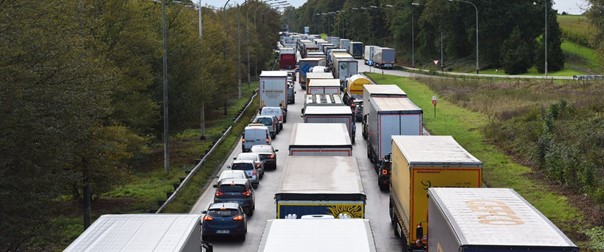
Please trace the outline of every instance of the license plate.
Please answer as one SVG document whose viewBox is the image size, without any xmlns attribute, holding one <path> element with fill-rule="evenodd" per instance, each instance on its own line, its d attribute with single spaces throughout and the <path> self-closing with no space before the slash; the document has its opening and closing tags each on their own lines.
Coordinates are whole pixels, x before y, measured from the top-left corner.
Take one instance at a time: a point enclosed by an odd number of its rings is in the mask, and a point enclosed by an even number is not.
<svg viewBox="0 0 604 252">
<path fill-rule="evenodd" d="M 217 230 L 216 233 L 219 234 L 229 234 L 230 232 L 230 230 Z"/>
</svg>

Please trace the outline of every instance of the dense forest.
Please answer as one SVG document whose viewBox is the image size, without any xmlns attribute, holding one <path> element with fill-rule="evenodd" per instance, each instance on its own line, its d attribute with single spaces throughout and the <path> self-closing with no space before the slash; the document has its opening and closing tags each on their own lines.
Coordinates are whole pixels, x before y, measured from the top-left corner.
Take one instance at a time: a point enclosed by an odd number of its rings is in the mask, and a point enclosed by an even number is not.
<svg viewBox="0 0 604 252">
<path fill-rule="evenodd" d="M 561 34 L 551 0 L 535 1 L 514 0 L 508 1 L 485 0 L 468 2 L 437 0 L 310 0 L 298 9 L 290 8 L 284 13 L 283 22 L 287 23 L 292 31 L 303 31 L 303 26 L 309 26 L 311 33 L 324 33 L 376 45 L 396 48 L 399 54 L 398 62 L 407 65 L 411 65 L 412 50 L 415 46 L 415 61 L 418 66 L 428 66 L 436 59 L 440 59 L 442 49 L 444 56 L 445 68 L 463 65 L 471 66 L 474 61 L 476 50 L 476 9 L 478 13 L 480 68 L 504 68 L 506 72 L 513 74 L 524 73 L 528 68 L 535 66 L 539 72 L 544 72 L 544 47 L 545 15 L 547 14 L 548 71 L 556 71 L 563 68 L 565 59 L 561 49 Z"/>
<path fill-rule="evenodd" d="M 8 252 L 22 250 L 37 242 L 32 237 L 54 234 L 47 226 L 58 202 L 81 202 L 85 197 L 83 186 L 88 183 L 93 198 L 126 182 L 131 174 L 161 146 L 163 113 L 162 64 L 162 6 L 159 1 L 143 0 L 91 0 L 63 1 L 9 0 L 0 2 L 0 86 L 0 178 L 0 230 L 0 247 Z M 169 128 L 171 133 L 192 127 L 198 120 L 203 103 L 207 111 L 222 111 L 223 106 L 237 98 L 237 21 L 240 28 L 242 54 L 250 45 L 250 62 L 242 56 L 242 76 L 247 76 L 247 64 L 254 64 L 252 76 L 273 58 L 272 50 L 279 31 L 278 13 L 261 2 L 250 2 L 238 8 L 231 6 L 226 11 L 203 8 L 203 40 L 199 36 L 197 11 L 189 1 L 182 3 L 167 1 L 167 35 Z M 244 38 L 247 24 L 250 31 L 250 38 Z"/>
</svg>

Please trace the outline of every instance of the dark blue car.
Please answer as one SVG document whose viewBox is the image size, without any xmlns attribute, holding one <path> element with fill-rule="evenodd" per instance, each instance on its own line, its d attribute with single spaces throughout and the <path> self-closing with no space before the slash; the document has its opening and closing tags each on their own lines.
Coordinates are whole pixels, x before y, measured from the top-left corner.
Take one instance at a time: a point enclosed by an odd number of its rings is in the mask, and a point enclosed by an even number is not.
<svg viewBox="0 0 604 252">
<path fill-rule="evenodd" d="M 251 184 L 248 179 L 232 179 L 224 179 L 218 182 L 214 187 L 216 188 L 214 196 L 214 203 L 231 202 L 235 202 L 239 204 L 247 216 L 252 216 L 255 208 L 255 193 Z"/>
<path fill-rule="evenodd" d="M 207 210 L 202 212 L 204 215 L 202 221 L 202 240 L 206 241 L 210 238 L 218 237 L 235 238 L 243 241 L 245 239 L 247 231 L 247 220 L 242 208 L 238 203 L 229 202 L 227 203 L 212 203 Z"/>
</svg>

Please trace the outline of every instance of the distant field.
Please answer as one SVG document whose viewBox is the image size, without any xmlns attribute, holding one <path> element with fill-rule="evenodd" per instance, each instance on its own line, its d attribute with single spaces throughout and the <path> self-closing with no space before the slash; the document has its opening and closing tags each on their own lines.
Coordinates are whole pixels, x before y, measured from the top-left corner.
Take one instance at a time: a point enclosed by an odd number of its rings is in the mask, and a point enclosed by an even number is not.
<svg viewBox="0 0 604 252">
<path fill-rule="evenodd" d="M 558 22 L 562 31 L 562 35 L 564 40 L 570 41 L 583 46 L 589 47 L 591 38 L 595 33 L 595 29 L 591 25 L 589 21 L 585 16 L 573 15 L 558 15 Z"/>
</svg>

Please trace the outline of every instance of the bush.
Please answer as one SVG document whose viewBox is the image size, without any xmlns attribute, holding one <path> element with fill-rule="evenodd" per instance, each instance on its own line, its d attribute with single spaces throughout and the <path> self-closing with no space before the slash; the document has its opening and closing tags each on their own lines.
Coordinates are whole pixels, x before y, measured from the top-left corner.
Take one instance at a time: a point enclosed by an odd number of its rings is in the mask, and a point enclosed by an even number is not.
<svg viewBox="0 0 604 252">
<path fill-rule="evenodd" d="M 513 31 L 508 39 L 504 41 L 502 47 L 500 51 L 501 55 L 501 59 L 500 60 L 506 74 L 512 74 L 510 75 L 526 73 L 533 63 L 531 62 L 532 56 L 532 47 L 530 43 L 525 40 L 521 31 L 519 27 L 515 27 Z"/>
</svg>

